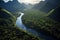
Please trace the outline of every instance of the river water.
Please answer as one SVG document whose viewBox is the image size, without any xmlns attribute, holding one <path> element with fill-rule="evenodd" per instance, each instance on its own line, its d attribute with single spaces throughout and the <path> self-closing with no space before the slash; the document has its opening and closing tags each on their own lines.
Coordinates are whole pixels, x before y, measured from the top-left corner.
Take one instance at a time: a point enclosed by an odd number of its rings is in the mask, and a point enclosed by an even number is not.
<svg viewBox="0 0 60 40">
<path fill-rule="evenodd" d="M 56 40 L 54 38 L 47 36 L 43 35 L 45 34 L 39 33 L 36 31 L 32 29 L 26 27 L 22 22 L 22 16 L 24 16 L 24 13 L 19 12 L 19 14 L 21 14 L 18 18 L 17 16 L 16 24 L 19 28 L 28 32 L 33 34 L 34 35 L 38 36 L 43 39 L 48 40 Z"/>
<path fill-rule="evenodd" d="M 22 22 L 22 16 L 25 14 L 20 12 L 21 15 L 17 18 L 16 24 L 20 29 L 24 30 L 33 34 L 38 35 L 38 33 L 34 30 L 26 27 Z"/>
</svg>

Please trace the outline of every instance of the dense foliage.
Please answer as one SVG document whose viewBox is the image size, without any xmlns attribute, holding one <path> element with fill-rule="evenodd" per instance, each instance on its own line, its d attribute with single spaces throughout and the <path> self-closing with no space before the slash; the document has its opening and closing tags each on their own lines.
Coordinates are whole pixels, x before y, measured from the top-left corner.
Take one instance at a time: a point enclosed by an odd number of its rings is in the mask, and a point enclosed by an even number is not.
<svg viewBox="0 0 60 40">
<path fill-rule="evenodd" d="M 43 40 L 41 39 L 40 39 L 37 37 L 33 35 L 28 33 L 25 31 L 20 29 L 15 25 L 16 17 L 11 14 L 11 13 L 4 9 L 0 8 L 0 40 Z"/>
<path fill-rule="evenodd" d="M 38 32 L 40 33 L 41 32 L 45 34 L 46 35 L 52 36 L 58 38 L 59 40 L 60 36 L 60 32 L 59 34 L 60 30 L 60 23 L 57 22 L 49 17 L 47 16 L 51 15 L 52 12 L 54 12 L 54 9 L 49 12 L 48 14 L 38 10 L 32 9 L 28 10 L 26 10 L 24 11 L 25 15 L 23 17 L 23 23 L 28 27 L 34 29 Z"/>
</svg>

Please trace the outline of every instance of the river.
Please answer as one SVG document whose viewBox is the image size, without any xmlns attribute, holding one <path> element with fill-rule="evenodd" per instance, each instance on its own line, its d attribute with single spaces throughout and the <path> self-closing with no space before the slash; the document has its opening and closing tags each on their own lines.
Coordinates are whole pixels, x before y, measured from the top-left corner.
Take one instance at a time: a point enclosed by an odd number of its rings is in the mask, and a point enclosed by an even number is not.
<svg viewBox="0 0 60 40">
<path fill-rule="evenodd" d="M 32 29 L 26 27 L 22 22 L 22 16 L 24 16 L 24 13 L 20 12 L 18 13 L 22 14 L 18 17 L 17 16 L 16 24 L 19 28 L 28 32 L 33 34 L 34 35 L 38 36 L 43 39 L 48 40 L 56 40 L 52 37 L 46 36 L 44 34 L 40 33 L 39 33 L 36 31 Z"/>
</svg>

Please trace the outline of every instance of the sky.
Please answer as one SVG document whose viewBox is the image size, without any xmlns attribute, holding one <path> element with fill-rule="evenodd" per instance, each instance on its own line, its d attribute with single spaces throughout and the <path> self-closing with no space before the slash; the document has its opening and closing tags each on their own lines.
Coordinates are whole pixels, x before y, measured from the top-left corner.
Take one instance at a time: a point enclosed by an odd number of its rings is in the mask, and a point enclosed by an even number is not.
<svg viewBox="0 0 60 40">
<path fill-rule="evenodd" d="M 44 0 L 17 0 L 19 3 L 30 4 L 34 5 L 35 4 L 39 3 L 41 1 L 46 1 Z M 2 0 L 6 3 L 10 1 L 14 1 L 12 0 Z"/>
</svg>

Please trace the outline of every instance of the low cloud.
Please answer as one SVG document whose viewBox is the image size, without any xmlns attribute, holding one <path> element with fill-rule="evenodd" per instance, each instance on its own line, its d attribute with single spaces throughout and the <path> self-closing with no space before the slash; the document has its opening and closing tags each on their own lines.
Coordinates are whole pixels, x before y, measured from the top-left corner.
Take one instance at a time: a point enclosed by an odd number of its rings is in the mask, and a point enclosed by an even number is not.
<svg viewBox="0 0 60 40">
<path fill-rule="evenodd" d="M 12 0 L 2 0 L 6 3 L 10 1 L 14 1 Z"/>
<path fill-rule="evenodd" d="M 17 0 L 19 3 L 30 4 L 34 5 L 35 4 L 39 3 L 41 1 L 46 1 L 44 0 Z"/>
</svg>

